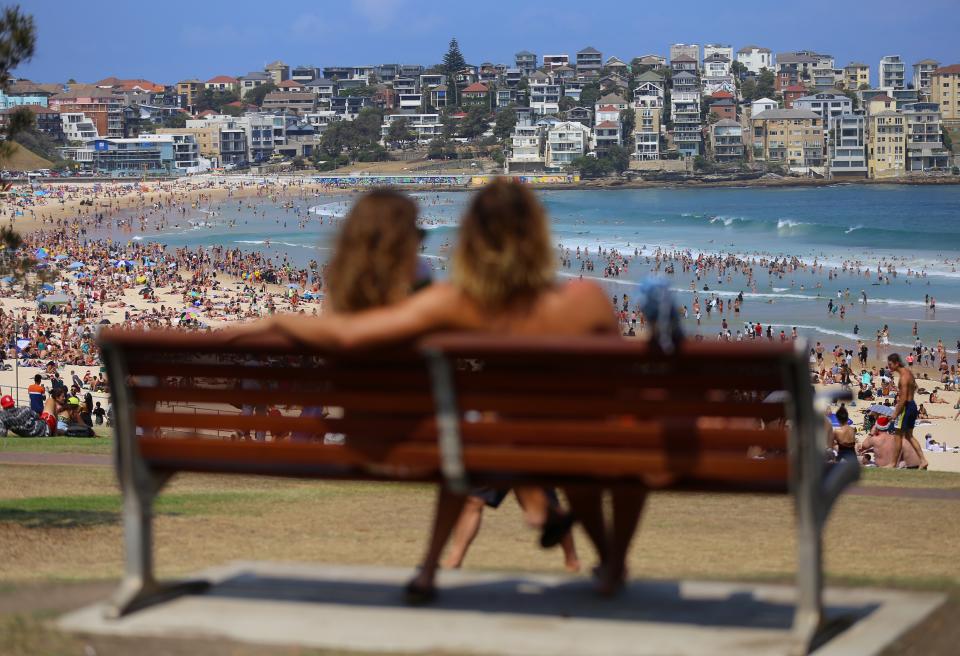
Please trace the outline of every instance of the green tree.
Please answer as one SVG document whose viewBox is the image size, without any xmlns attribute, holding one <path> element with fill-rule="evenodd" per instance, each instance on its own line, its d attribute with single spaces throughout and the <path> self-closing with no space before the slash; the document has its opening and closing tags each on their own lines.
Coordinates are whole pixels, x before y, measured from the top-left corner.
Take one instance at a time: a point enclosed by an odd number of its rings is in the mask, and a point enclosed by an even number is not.
<svg viewBox="0 0 960 656">
<path fill-rule="evenodd" d="M 517 121 L 515 104 L 511 104 L 503 108 L 497 113 L 496 122 L 493 132 L 495 137 L 499 140 L 507 139 L 512 133 Z"/>
<path fill-rule="evenodd" d="M 358 141 L 360 146 L 378 143 L 381 137 L 381 129 L 384 114 L 381 109 L 372 107 L 364 107 L 359 113 L 357 117 L 353 122 L 356 125 Z"/>
<path fill-rule="evenodd" d="M 467 116 L 462 119 L 459 126 L 459 136 L 469 139 L 473 139 L 482 135 L 488 128 L 488 123 L 489 115 L 485 108 L 477 106 L 472 106 L 467 113 Z"/>
<path fill-rule="evenodd" d="M 609 164 L 611 170 L 621 173 L 629 168 L 630 155 L 628 150 L 621 146 L 614 145 L 608 148 L 600 159 L 606 160 Z"/>
<path fill-rule="evenodd" d="M 757 93 L 757 82 L 753 79 L 746 79 L 741 84 L 740 90 L 742 98 L 746 101 L 752 101 L 756 100 L 760 97 Z"/>
<path fill-rule="evenodd" d="M 597 178 L 609 175 L 613 168 L 610 159 L 587 156 L 580 156 L 571 161 L 570 168 L 579 171 L 582 177 L 587 178 Z"/>
<path fill-rule="evenodd" d="M 410 129 L 408 118 L 400 118 L 393 121 L 390 125 L 387 137 L 387 142 L 391 144 L 395 147 L 405 148 L 406 144 L 412 141 L 416 141 L 416 134 Z"/>
<path fill-rule="evenodd" d="M 756 91 L 756 99 L 767 97 L 771 99 L 776 92 L 775 87 L 775 77 L 773 71 L 766 68 L 762 68 L 757 78 Z"/>
<path fill-rule="evenodd" d="M 742 80 L 749 70 L 746 67 L 742 62 L 738 61 L 733 61 L 731 64 L 731 72 L 737 79 Z"/>
<path fill-rule="evenodd" d="M 621 128 L 624 144 L 628 146 L 632 145 L 634 137 L 635 122 L 636 118 L 635 111 L 631 108 L 621 111 L 620 116 Z"/>
<path fill-rule="evenodd" d="M 564 95 L 560 99 L 558 104 L 560 113 L 564 113 L 569 111 L 576 106 L 576 101 L 572 98 L 568 96 Z"/>
<path fill-rule="evenodd" d="M 267 82 L 251 89 L 246 92 L 243 98 L 244 102 L 255 105 L 261 106 L 266 95 L 271 92 L 276 90 L 276 85 L 271 82 Z"/>
<path fill-rule="evenodd" d="M 448 79 L 448 87 L 453 93 L 454 106 L 459 106 L 459 89 L 456 79 L 457 74 L 466 67 L 466 61 L 460 50 L 458 42 L 456 38 L 452 38 L 449 43 L 448 50 L 443 58 L 443 69 Z"/>
<path fill-rule="evenodd" d="M 231 90 L 226 90 L 222 91 L 210 89 L 204 89 L 198 97 L 194 105 L 194 111 L 198 113 L 206 110 L 210 110 L 219 113 L 223 113 L 223 107 L 229 103 L 240 100 L 239 94 Z"/>
<path fill-rule="evenodd" d="M 341 90 L 338 95 L 345 97 L 372 97 L 377 92 L 377 88 L 375 86 L 367 85 L 360 86 Z"/>
<path fill-rule="evenodd" d="M 165 128 L 182 128 L 186 127 L 187 115 L 180 111 L 177 112 L 168 116 L 163 118 L 162 125 Z"/>
<path fill-rule="evenodd" d="M 592 108 L 595 105 L 601 94 L 599 83 L 592 83 L 583 87 L 580 96 L 580 105 L 586 107 Z"/>
</svg>

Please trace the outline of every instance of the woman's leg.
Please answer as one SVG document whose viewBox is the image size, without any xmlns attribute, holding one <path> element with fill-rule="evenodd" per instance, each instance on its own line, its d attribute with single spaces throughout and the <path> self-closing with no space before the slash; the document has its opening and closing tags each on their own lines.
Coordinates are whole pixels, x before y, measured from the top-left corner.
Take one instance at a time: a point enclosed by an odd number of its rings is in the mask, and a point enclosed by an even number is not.
<svg viewBox="0 0 960 656">
<path fill-rule="evenodd" d="M 468 495 L 453 493 L 446 486 L 441 484 L 439 490 L 433 529 L 427 551 L 418 573 L 408 584 L 406 589 L 407 599 L 409 603 L 427 603 L 435 596 L 434 583 L 436 572 L 443 549 L 461 514 Z"/>
<path fill-rule="evenodd" d="M 461 567 L 470 546 L 476 537 L 480 528 L 485 504 L 484 500 L 474 496 L 468 496 L 453 532 L 453 538 L 450 550 L 444 562 L 444 567 L 454 569 Z"/>
<path fill-rule="evenodd" d="M 602 498 L 602 490 L 596 488 L 577 486 L 564 487 L 564 492 L 572 512 L 583 527 L 592 543 L 597 553 L 601 568 L 608 561 L 609 539 L 603 515 Z"/>
<path fill-rule="evenodd" d="M 597 588 L 598 593 L 604 596 L 613 596 L 621 590 L 626 579 L 626 561 L 631 541 L 634 535 L 642 513 L 649 490 L 643 484 L 619 484 L 612 487 L 613 505 L 613 531 L 608 562 Z"/>
</svg>

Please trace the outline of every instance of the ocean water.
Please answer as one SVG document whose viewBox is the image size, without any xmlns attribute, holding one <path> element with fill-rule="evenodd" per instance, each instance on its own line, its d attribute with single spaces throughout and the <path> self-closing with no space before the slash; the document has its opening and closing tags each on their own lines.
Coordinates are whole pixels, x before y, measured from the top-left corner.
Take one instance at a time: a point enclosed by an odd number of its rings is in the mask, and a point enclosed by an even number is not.
<svg viewBox="0 0 960 656">
<path fill-rule="evenodd" d="M 741 276 L 720 280 L 708 271 L 696 285 L 701 302 L 715 294 L 728 299 L 743 291 L 745 302 L 739 318 L 726 314 L 731 330 L 742 329 L 744 321 L 758 321 L 789 333 L 791 328 L 831 346 L 861 337 L 872 343 L 882 325 L 888 325 L 893 346 L 913 345 L 913 323 L 927 345 L 940 338 L 952 351 L 960 338 L 960 186 L 838 185 L 829 187 L 788 189 L 758 188 L 549 191 L 539 192 L 551 218 L 554 241 L 563 249 L 588 249 L 598 268 L 582 276 L 596 278 L 612 295 L 633 294 L 639 282 L 652 273 L 645 257 L 657 248 L 754 257 L 796 257 L 825 264 L 823 275 L 804 272 L 779 278 L 760 273 L 752 291 Z M 177 227 L 133 237 L 159 240 L 175 246 L 216 244 L 267 251 L 274 257 L 300 264 L 328 257 L 337 221 L 349 208 L 350 197 L 318 198 L 285 207 L 258 200 L 231 201 L 198 209 Z M 468 192 L 415 193 L 427 231 L 426 253 L 440 278 L 444 276 L 446 253 L 456 237 L 457 221 L 470 197 Z M 600 249 L 616 249 L 632 258 L 628 273 L 614 279 L 604 278 Z M 671 281 L 681 304 L 692 305 L 691 274 L 677 273 Z M 830 281 L 826 270 L 853 261 L 872 270 L 870 278 L 842 272 Z M 686 329 L 712 338 L 721 326 L 715 312 L 698 327 L 691 318 Z M 877 282 L 876 271 L 879 263 L 895 265 L 898 275 L 887 284 Z M 846 319 L 827 313 L 829 299 L 847 305 Z M 560 274 L 574 277 L 582 274 L 576 259 L 574 267 Z M 936 312 L 930 312 L 924 296 L 936 298 Z M 862 290 L 868 294 L 868 304 L 856 302 Z M 907 270 L 924 272 L 924 276 L 907 276 Z"/>
</svg>

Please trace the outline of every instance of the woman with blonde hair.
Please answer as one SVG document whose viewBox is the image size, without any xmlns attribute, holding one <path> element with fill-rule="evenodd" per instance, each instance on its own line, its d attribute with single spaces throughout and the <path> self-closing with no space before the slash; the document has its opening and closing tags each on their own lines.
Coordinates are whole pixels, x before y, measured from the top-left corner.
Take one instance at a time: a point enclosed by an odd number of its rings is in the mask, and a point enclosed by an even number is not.
<svg viewBox="0 0 960 656">
<path fill-rule="evenodd" d="M 280 331 L 298 342 L 323 348 L 367 346 L 400 341 L 443 330 L 468 330 L 502 334 L 571 336 L 591 334 L 619 335 L 617 321 L 604 290 L 592 281 L 574 280 L 559 285 L 546 212 L 533 193 L 519 182 L 497 180 L 476 193 L 462 218 L 458 243 L 454 251 L 450 281 L 436 283 L 392 305 L 349 314 L 336 314 L 314 318 L 281 314 L 233 330 L 240 334 Z M 459 517 L 467 496 L 441 488 L 432 538 L 420 571 L 407 587 L 408 599 L 413 602 L 429 601 L 434 593 L 433 584 L 442 549 Z M 528 523 L 545 529 L 540 542 L 548 547 L 559 542 L 568 531 L 571 519 L 555 512 L 541 488 L 516 489 L 522 499 Z M 589 534 L 596 540 L 603 534 L 602 519 L 582 517 Z"/>
</svg>

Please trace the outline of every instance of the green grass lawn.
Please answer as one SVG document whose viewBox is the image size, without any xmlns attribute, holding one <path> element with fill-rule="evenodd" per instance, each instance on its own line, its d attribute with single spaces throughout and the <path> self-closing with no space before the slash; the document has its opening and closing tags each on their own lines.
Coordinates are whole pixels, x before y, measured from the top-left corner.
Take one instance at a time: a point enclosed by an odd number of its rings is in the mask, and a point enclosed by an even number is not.
<svg viewBox="0 0 960 656">
<path fill-rule="evenodd" d="M 25 438 L 10 436 L 0 439 L 0 452 L 68 453 L 110 454 L 112 449 L 112 429 L 106 429 L 100 428 L 97 432 L 97 437 L 89 438 L 56 437 L 42 438 Z"/>
</svg>

